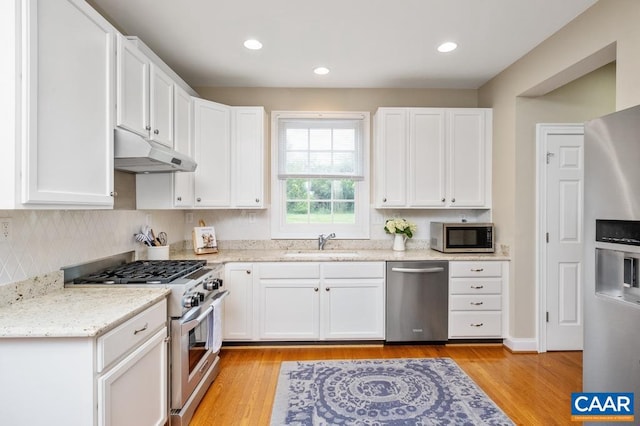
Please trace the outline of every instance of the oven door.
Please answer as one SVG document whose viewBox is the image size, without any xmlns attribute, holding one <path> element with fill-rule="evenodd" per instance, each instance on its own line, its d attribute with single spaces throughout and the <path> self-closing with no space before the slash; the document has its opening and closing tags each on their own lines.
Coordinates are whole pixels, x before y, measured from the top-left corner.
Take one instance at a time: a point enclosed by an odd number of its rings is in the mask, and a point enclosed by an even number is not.
<svg viewBox="0 0 640 426">
<path fill-rule="evenodd" d="M 172 341 L 171 346 L 172 357 L 171 364 L 171 409 L 181 409 L 191 394 L 214 363 L 217 353 L 213 351 L 211 339 L 210 329 L 212 325 L 220 328 L 221 324 L 214 324 L 214 314 L 213 299 L 207 299 L 201 305 L 190 310 L 181 318 L 171 320 Z"/>
</svg>

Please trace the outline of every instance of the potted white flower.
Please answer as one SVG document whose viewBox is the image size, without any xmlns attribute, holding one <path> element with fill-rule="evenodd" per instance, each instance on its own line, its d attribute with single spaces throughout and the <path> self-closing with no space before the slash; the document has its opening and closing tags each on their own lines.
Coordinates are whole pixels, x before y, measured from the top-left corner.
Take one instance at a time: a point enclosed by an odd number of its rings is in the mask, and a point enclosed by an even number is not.
<svg viewBox="0 0 640 426">
<path fill-rule="evenodd" d="M 395 235 L 394 236 L 393 250 L 398 251 L 405 251 L 405 242 L 408 238 L 412 238 L 417 228 L 416 224 L 408 221 L 402 218 L 393 218 L 386 220 L 384 228 L 386 233 Z"/>
</svg>

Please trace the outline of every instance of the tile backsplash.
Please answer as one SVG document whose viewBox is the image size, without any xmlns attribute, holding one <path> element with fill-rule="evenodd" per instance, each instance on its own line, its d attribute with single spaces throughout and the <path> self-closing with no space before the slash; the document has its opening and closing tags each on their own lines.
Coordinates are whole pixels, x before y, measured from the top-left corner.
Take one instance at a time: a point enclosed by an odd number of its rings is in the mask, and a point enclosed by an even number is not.
<svg viewBox="0 0 640 426">
<path fill-rule="evenodd" d="M 11 218 L 10 240 L 0 242 L 0 285 L 23 280 L 56 271 L 62 267 L 97 259 L 119 253 L 134 250 L 141 256 L 144 252 L 144 246 L 134 240 L 133 234 L 140 231 L 141 226 L 149 223 L 156 233 L 162 231 L 167 232 L 170 244 L 184 240 L 184 211 L 119 211 L 107 210 L 103 211 L 85 210 L 0 210 L 0 218 Z"/>
</svg>

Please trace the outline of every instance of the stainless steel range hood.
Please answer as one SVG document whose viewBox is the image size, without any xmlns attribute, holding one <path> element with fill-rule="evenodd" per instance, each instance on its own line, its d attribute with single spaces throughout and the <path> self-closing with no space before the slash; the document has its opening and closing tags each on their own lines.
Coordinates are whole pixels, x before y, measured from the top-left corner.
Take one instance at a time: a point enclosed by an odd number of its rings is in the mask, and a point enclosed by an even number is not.
<svg viewBox="0 0 640 426">
<path fill-rule="evenodd" d="M 182 171 L 189 172 L 195 171 L 197 164 L 193 159 L 183 154 L 177 152 L 155 141 L 148 140 L 137 134 L 117 127 L 114 132 L 114 169 L 134 173 L 151 173 L 174 172 Z"/>
</svg>

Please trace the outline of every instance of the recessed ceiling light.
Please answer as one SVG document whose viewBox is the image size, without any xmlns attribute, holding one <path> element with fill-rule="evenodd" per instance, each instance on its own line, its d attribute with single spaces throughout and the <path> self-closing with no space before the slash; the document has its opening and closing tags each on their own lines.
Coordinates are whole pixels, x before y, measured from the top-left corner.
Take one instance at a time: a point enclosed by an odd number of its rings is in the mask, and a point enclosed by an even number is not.
<svg viewBox="0 0 640 426">
<path fill-rule="evenodd" d="M 457 48 L 457 44 L 454 42 L 446 42 L 442 44 L 436 49 L 440 52 L 443 53 L 451 52 Z"/>
<path fill-rule="evenodd" d="M 261 42 L 257 40 L 253 39 L 249 39 L 244 42 L 244 46 L 248 49 L 253 50 L 258 50 L 262 48 L 263 46 Z"/>
<path fill-rule="evenodd" d="M 329 73 L 330 71 L 328 68 L 324 67 L 318 67 L 314 69 L 314 73 L 318 75 L 325 75 Z"/>
</svg>

